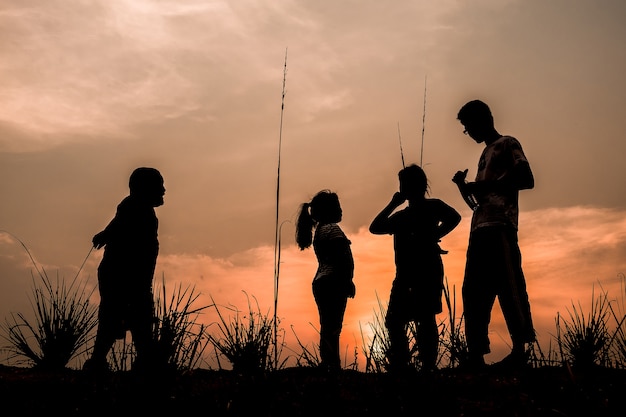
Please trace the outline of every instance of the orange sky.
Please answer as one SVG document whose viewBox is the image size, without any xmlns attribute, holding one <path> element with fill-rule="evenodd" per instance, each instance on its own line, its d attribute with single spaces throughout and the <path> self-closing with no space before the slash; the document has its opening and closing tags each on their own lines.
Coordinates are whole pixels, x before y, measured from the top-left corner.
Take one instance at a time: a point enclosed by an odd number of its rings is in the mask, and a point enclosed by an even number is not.
<svg viewBox="0 0 626 417">
<path fill-rule="evenodd" d="M 464 136 L 455 114 L 465 101 L 479 97 L 491 105 L 499 132 L 519 138 L 535 173 L 536 189 L 521 192 L 520 241 L 537 332 L 547 350 L 557 312 L 564 314 L 574 301 L 589 305 L 593 286 L 599 283 L 617 298 L 622 294 L 620 275 L 626 271 L 626 166 L 623 162 L 626 96 L 626 55 L 624 51 L 626 7 L 622 1 L 552 0 L 412 1 L 408 2 L 279 0 L 265 5 L 255 1 L 133 0 L 78 2 L 55 0 L 14 1 L 0 5 L 0 231 L 0 293 L 0 318 L 12 311 L 28 311 L 31 265 L 16 237 L 23 241 L 49 273 L 72 278 L 89 252 L 91 237 L 109 222 L 119 201 L 127 194 L 128 174 L 139 165 L 154 166 L 162 171 L 167 189 L 164 206 L 159 208 L 161 250 L 156 273 L 171 284 L 188 283 L 219 302 L 247 309 L 244 291 L 258 298 L 263 311 L 272 312 L 278 147 L 284 59 L 288 51 L 285 105 L 282 134 L 279 212 L 283 243 L 278 312 L 289 338 L 291 327 L 306 344 L 316 340 L 317 315 L 309 285 L 315 270 L 314 253 L 295 248 L 293 226 L 298 206 L 324 187 L 338 192 L 345 212 L 342 226 L 351 239 L 356 262 L 357 298 L 349 301 L 342 341 L 349 346 L 361 345 L 361 331 L 373 319 L 378 297 L 386 302 L 393 275 L 392 238 L 368 234 L 367 226 L 397 188 L 397 172 L 401 167 L 398 125 L 406 163 L 423 161 L 433 195 L 460 210 L 464 222 L 444 240 L 446 275 L 459 296 L 470 215 L 450 178 L 457 170 L 467 168 L 473 177 L 482 147 Z M 508 341 L 496 307 L 493 330 L 494 359 L 502 354 Z M 94 285 L 100 251 L 91 253 L 81 273 Z M 427 88 L 425 122 L 422 126 L 425 79 Z"/>
</svg>

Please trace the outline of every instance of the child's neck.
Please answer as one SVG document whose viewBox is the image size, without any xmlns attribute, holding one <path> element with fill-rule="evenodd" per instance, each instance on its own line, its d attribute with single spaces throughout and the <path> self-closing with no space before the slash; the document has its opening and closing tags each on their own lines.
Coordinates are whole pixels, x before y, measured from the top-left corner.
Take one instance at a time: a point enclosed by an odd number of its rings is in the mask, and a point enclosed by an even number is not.
<svg viewBox="0 0 626 417">
<path fill-rule="evenodd" d="M 426 199 L 426 197 L 424 195 L 423 197 L 413 198 L 408 200 L 408 205 L 411 206 L 416 206 L 422 204 Z"/>
</svg>

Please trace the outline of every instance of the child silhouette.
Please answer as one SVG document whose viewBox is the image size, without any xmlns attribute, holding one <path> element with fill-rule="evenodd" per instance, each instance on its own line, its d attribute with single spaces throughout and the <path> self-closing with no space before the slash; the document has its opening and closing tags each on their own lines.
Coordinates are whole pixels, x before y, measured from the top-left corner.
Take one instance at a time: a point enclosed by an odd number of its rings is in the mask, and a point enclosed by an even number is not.
<svg viewBox="0 0 626 417">
<path fill-rule="evenodd" d="M 399 191 L 394 194 L 391 200 L 373 220 L 369 229 L 372 234 L 392 234 L 394 239 L 396 274 L 392 286 L 385 322 L 388 331 L 390 346 L 388 354 L 389 370 L 393 372 L 402 372 L 410 369 L 410 356 L 407 334 L 407 324 L 412 321 L 416 324 L 418 355 L 422 370 L 436 370 L 439 336 L 437 331 L 436 314 L 442 312 L 443 266 L 439 241 L 459 224 L 461 217 L 456 210 L 439 199 L 427 198 L 428 182 L 425 174 L 421 167 L 411 164 L 399 172 Z M 407 200 L 409 205 L 401 210 L 393 212 Z"/>
<path fill-rule="evenodd" d="M 146 369 L 152 365 L 154 353 L 153 340 L 154 311 L 152 285 L 154 272 L 159 249 L 158 234 L 158 222 L 154 208 L 162 205 L 165 191 L 163 178 L 157 169 L 141 166 L 133 171 L 129 180 L 130 194 L 121 201 L 114 217 L 105 229 L 95 235 L 92 240 L 94 248 L 99 249 L 104 247 L 104 254 L 98 269 L 98 282 L 100 298 L 98 317 L 98 327 L 92 356 L 85 362 L 83 369 L 91 371 L 103 371 L 108 369 L 107 356 L 116 339 L 124 338 L 127 330 L 130 330 L 137 356 L 132 369 Z"/>
<path fill-rule="evenodd" d="M 337 193 L 326 190 L 322 190 L 314 196 L 310 203 L 303 203 L 300 208 L 296 230 L 296 241 L 299 248 L 303 250 L 313 245 L 318 262 L 318 268 L 312 282 L 313 295 L 318 308 L 320 323 L 320 351 L 321 361 L 320 368 L 325 371 L 334 372 L 341 370 L 340 361 L 339 343 L 343 320 L 347 304 L 347 298 L 355 298 L 355 287 L 353 280 L 354 263 L 349 240 L 341 229 L 338 224 L 342 219 L 342 211 Z M 315 235 L 311 232 L 315 229 Z"/>
</svg>

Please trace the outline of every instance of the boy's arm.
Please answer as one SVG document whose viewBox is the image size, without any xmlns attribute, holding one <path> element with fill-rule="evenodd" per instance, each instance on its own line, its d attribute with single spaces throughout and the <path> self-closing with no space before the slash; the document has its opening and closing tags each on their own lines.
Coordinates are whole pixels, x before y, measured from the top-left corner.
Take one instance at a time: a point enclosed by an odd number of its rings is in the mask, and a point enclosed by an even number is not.
<svg viewBox="0 0 626 417">
<path fill-rule="evenodd" d="M 107 236 L 107 231 L 106 229 L 96 234 L 92 239 L 93 246 L 95 249 L 99 249 L 106 245 L 108 241 Z"/>
<path fill-rule="evenodd" d="M 452 207 L 442 201 L 441 204 L 442 206 L 440 210 L 442 214 L 440 219 L 440 223 L 438 229 L 438 238 L 440 239 L 448 234 L 460 223 L 461 219 L 461 215 Z"/>
<path fill-rule="evenodd" d="M 354 298 L 356 293 L 356 287 L 353 281 L 354 275 L 354 261 L 350 246 L 350 241 L 346 238 L 342 239 L 334 239 L 333 245 L 337 248 L 332 252 L 336 253 L 339 258 L 337 264 L 343 275 L 350 279 L 344 281 L 346 295 L 350 298 Z"/>
<path fill-rule="evenodd" d="M 329 260 L 341 273 L 343 275 L 352 279 L 354 272 L 354 261 L 350 246 L 351 244 L 347 238 L 334 238 L 329 241 L 327 253 Z"/>
<path fill-rule="evenodd" d="M 534 188 L 534 176 L 530 167 L 529 163 L 525 160 L 521 160 L 514 165 L 512 173 L 514 186 L 519 190 L 530 189 Z"/>
<path fill-rule="evenodd" d="M 486 194 L 491 192 L 498 193 L 504 193 L 508 192 L 534 188 L 534 177 L 528 162 L 524 160 L 520 160 L 508 171 L 497 179 L 495 180 L 474 182 L 465 184 L 466 189 L 470 190 L 474 194 Z"/>
<path fill-rule="evenodd" d="M 468 169 L 463 170 L 465 171 L 457 171 L 452 180 L 456 184 L 463 199 L 470 209 L 474 210 L 477 208 L 478 204 L 475 197 L 472 192 L 471 185 L 476 183 L 467 183 L 466 180 Z"/>
<path fill-rule="evenodd" d="M 122 222 L 121 218 L 123 214 L 119 212 L 121 211 L 119 205 L 114 217 L 104 229 L 92 237 L 92 241 L 94 249 L 99 249 L 106 245 L 110 241 L 111 237 L 118 233 L 119 230 L 122 226 L 119 224 Z"/>
<path fill-rule="evenodd" d="M 370 233 L 375 234 L 390 234 L 389 224 L 388 220 L 390 216 L 396 208 L 407 200 L 397 191 L 393 196 L 391 200 L 381 211 L 374 219 L 370 225 L 369 229 Z"/>
<path fill-rule="evenodd" d="M 498 180 L 502 180 L 511 187 L 515 188 L 517 190 L 531 189 L 534 188 L 534 177 L 528 161 L 520 144 L 517 140 L 512 140 L 510 146 L 510 151 L 512 155 L 513 163 L 511 169 L 507 171 L 503 177 Z"/>
</svg>

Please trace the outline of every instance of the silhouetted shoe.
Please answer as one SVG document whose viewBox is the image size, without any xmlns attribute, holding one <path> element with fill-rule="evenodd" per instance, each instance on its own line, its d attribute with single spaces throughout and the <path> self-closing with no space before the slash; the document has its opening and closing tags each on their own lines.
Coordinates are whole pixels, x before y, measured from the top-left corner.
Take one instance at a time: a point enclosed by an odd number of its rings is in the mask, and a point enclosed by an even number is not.
<svg viewBox="0 0 626 417">
<path fill-rule="evenodd" d="M 439 371 L 439 368 L 435 365 L 424 365 L 420 368 L 419 372 L 424 374 L 435 373 Z"/>
<path fill-rule="evenodd" d="M 106 360 L 95 360 L 91 358 L 86 360 L 82 368 L 83 371 L 93 374 L 102 374 L 110 372 L 110 368 Z"/>
<path fill-rule="evenodd" d="M 459 364 L 458 369 L 462 371 L 471 372 L 476 372 L 484 370 L 488 367 L 487 366 L 482 355 L 478 356 L 469 356 Z"/>
<path fill-rule="evenodd" d="M 500 361 L 490 365 L 490 369 L 501 370 L 521 370 L 530 367 L 528 354 L 525 352 L 512 352 Z"/>
<path fill-rule="evenodd" d="M 330 364 L 322 362 L 322 363 L 318 364 L 317 368 L 318 372 L 322 375 L 336 375 L 340 373 L 341 371 L 341 366 L 336 364 Z"/>
<path fill-rule="evenodd" d="M 397 365 L 391 365 L 387 368 L 387 372 L 391 375 L 399 376 L 401 377 L 405 377 L 417 375 L 418 371 L 415 367 L 409 364 L 404 364 L 400 365 L 396 364 Z"/>
</svg>

